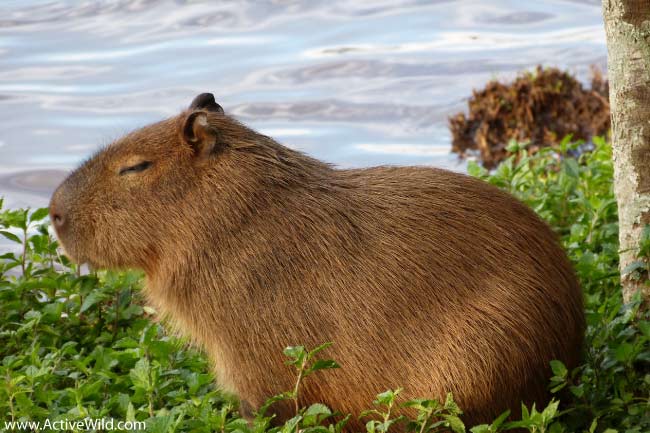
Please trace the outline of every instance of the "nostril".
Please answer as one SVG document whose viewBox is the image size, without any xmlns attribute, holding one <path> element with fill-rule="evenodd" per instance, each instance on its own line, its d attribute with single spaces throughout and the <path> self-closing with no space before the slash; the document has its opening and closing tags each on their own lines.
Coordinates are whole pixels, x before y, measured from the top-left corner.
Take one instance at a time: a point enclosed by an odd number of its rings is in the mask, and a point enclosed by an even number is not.
<svg viewBox="0 0 650 433">
<path fill-rule="evenodd" d="M 69 224 L 69 219 L 67 215 L 67 211 L 60 187 L 53 195 L 52 199 L 50 203 L 49 210 L 50 220 L 53 226 L 56 230 L 58 235 L 61 235 L 66 228 Z"/>
<path fill-rule="evenodd" d="M 65 223 L 65 220 L 64 215 L 60 210 L 56 203 L 52 203 L 50 206 L 50 217 L 51 221 L 55 228 L 60 229 L 62 228 Z"/>
</svg>

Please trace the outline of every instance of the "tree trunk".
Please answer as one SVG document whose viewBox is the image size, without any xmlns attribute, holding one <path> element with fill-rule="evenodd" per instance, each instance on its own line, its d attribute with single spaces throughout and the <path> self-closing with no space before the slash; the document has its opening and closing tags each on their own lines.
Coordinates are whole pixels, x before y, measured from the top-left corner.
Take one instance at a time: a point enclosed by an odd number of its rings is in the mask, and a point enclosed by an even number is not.
<svg viewBox="0 0 650 433">
<path fill-rule="evenodd" d="M 650 0 L 603 0 L 603 8 L 608 50 L 608 75 L 610 86 L 610 102 L 612 117 L 612 136 L 614 167 L 614 188 L 618 204 L 620 238 L 620 265 L 622 273 L 623 298 L 627 301 L 640 289 L 645 301 L 650 301 L 650 290 L 644 283 L 645 278 L 638 280 L 623 272 L 629 265 L 637 260 L 639 242 L 644 225 L 650 224 Z"/>
</svg>

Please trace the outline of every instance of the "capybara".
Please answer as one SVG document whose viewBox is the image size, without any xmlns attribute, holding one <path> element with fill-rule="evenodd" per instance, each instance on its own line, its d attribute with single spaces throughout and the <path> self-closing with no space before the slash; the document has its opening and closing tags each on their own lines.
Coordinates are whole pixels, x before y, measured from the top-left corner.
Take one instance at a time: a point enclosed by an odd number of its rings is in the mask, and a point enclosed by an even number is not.
<svg viewBox="0 0 650 433">
<path fill-rule="evenodd" d="M 530 209 L 508 194 L 480 180 L 437 168 L 385 166 L 359 169 L 337 169 L 257 133 L 226 114 L 210 94 L 201 94 L 179 115 L 142 128 L 110 144 L 76 169 L 54 192 L 50 207 L 51 219 L 63 247 L 73 260 L 100 268 L 139 268 L 146 271 L 146 298 L 181 331 L 206 350 L 214 363 L 218 384 L 241 397 L 243 409 L 255 410 L 270 396 L 293 388 L 296 377 L 281 351 L 290 344 L 312 347 L 325 342 L 335 343 L 324 355 L 338 361 L 342 367 L 307 378 L 301 391 L 300 404 L 323 402 L 338 410 L 355 414 L 369 407 L 376 393 L 402 386 L 406 398 L 443 398 L 452 391 L 468 424 L 488 421 L 508 408 L 516 411 L 522 402 L 543 404 L 548 398 L 549 361 L 559 359 L 570 367 L 579 361 L 584 328 L 582 294 L 571 266 L 551 229 Z M 275 406 L 280 420 L 293 415 L 292 404 Z M 363 423 L 354 416 L 348 427 L 361 431 Z"/>
</svg>

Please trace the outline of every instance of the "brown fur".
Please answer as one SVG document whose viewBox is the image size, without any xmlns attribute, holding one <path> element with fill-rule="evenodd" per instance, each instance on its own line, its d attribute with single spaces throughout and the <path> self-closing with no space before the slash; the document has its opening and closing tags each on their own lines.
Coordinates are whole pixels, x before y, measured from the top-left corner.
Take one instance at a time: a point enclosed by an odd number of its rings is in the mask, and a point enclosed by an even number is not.
<svg viewBox="0 0 650 433">
<path fill-rule="evenodd" d="M 507 408 L 518 409 L 520 402 L 545 402 L 550 359 L 560 359 L 571 367 L 578 361 L 584 326 L 581 292 L 569 262 L 552 232 L 529 208 L 495 187 L 470 177 L 435 168 L 391 167 L 339 170 L 281 145 L 217 111 L 198 108 L 138 130 L 106 147 L 69 176 L 53 195 L 51 211 L 61 242 L 74 260 L 108 268 L 136 267 L 146 270 L 148 299 L 207 351 L 215 363 L 218 382 L 256 408 L 269 396 L 292 388 L 295 374 L 283 362 L 282 348 L 289 345 L 313 346 L 328 341 L 336 343 L 326 353 L 343 367 L 305 380 L 301 403 L 321 401 L 341 411 L 356 413 L 370 405 L 375 393 L 402 386 L 407 397 L 438 397 L 451 390 L 464 411 L 467 424 L 487 421 Z M 119 176 L 119 170 L 145 160 L 153 162 L 149 169 Z M 282 418 L 291 415 L 289 406 L 277 406 Z M 362 424 L 353 420 L 351 427 L 359 430 Z"/>
</svg>

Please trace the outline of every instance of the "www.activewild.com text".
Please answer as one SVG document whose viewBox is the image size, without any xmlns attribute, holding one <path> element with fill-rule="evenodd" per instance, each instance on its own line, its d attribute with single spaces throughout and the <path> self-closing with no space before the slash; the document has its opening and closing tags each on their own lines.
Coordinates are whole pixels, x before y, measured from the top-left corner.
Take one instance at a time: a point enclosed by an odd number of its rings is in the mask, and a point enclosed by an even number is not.
<svg viewBox="0 0 650 433">
<path fill-rule="evenodd" d="M 140 430 L 144 431 L 147 424 L 143 421 L 116 421 L 113 419 L 107 419 L 103 418 L 99 419 L 86 418 L 82 420 L 57 420 L 53 421 L 48 419 L 42 422 L 38 421 L 4 421 L 4 428 L 9 431 L 40 431 L 46 429 L 60 431 L 92 431 L 131 430 Z"/>
</svg>

